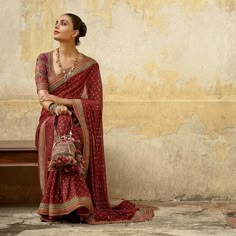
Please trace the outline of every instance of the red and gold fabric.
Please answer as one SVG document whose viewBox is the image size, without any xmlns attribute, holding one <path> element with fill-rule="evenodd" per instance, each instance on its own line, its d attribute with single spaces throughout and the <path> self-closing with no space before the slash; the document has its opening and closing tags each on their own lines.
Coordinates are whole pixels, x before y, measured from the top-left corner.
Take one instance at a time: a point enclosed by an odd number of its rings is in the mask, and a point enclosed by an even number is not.
<svg viewBox="0 0 236 236">
<path fill-rule="evenodd" d="M 37 59 L 35 75 L 37 90 L 43 89 L 47 89 L 49 93 L 63 98 L 72 99 L 73 103 L 72 112 L 73 127 L 72 128 L 73 138 L 80 141 L 79 151 L 82 153 L 84 166 L 82 173 L 78 168 L 76 171 L 67 173 L 62 171 L 48 171 L 48 164 L 50 159 L 54 137 L 54 128 L 53 124 L 54 116 L 50 114 L 47 110 L 42 109 L 36 133 L 36 145 L 38 149 L 39 160 L 38 160 L 40 184 L 43 195 L 38 212 L 43 220 L 48 221 L 69 220 L 81 222 L 82 221 L 92 224 L 127 222 L 137 222 L 151 219 L 154 211 L 150 208 L 138 207 L 133 203 L 129 201 L 123 201 L 117 206 L 111 206 L 108 199 L 103 139 L 102 110 L 103 101 L 102 84 L 98 63 L 93 59 L 84 55 L 83 61 L 76 66 L 68 80 L 64 81 L 62 73 L 57 75 L 54 70 L 52 64 L 52 52 L 40 54 Z M 66 115 L 59 115 L 57 123 L 57 133 L 63 135 L 70 129 L 71 118 Z"/>
</svg>

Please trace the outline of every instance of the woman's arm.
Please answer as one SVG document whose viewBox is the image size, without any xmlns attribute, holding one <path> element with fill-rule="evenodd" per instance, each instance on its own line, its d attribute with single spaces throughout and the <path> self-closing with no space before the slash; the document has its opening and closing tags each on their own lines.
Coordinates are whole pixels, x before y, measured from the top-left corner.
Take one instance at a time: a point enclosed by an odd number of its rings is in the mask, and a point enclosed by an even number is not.
<svg viewBox="0 0 236 236">
<path fill-rule="evenodd" d="M 40 103 L 45 109 L 54 114 L 55 113 L 57 115 L 71 113 L 66 105 L 62 104 L 59 104 L 53 99 L 58 98 L 64 100 L 71 100 L 69 99 L 65 99 L 57 97 L 53 95 L 50 95 L 47 90 L 39 90 L 38 93 L 38 95 Z M 43 99 L 46 98 L 47 98 L 47 100 Z"/>
<path fill-rule="evenodd" d="M 47 110 L 50 110 L 48 109 L 49 107 L 49 105 L 54 101 L 47 100 L 49 101 L 44 101 L 40 99 L 42 95 L 43 96 L 45 94 L 49 93 L 48 92 L 47 90 L 39 90 L 38 93 L 39 100 L 40 104 Z"/>
<path fill-rule="evenodd" d="M 68 109 L 67 105 L 68 106 L 72 106 L 70 105 L 71 101 L 69 99 L 65 99 L 50 95 L 48 92 L 48 87 L 49 87 L 48 83 L 47 68 L 46 66 L 47 60 L 46 54 L 40 54 L 37 58 L 36 62 L 35 71 L 35 80 L 37 88 L 37 91 L 40 103 L 43 107 L 51 113 L 56 115 L 63 114 L 71 113 Z"/>
<path fill-rule="evenodd" d="M 47 90 L 40 90 L 38 93 L 40 103 L 48 105 L 48 102 L 50 102 L 49 105 L 52 102 L 58 104 L 58 105 L 62 105 L 70 107 L 72 107 L 72 103 L 71 99 L 63 98 L 53 95 L 49 94 Z"/>
</svg>

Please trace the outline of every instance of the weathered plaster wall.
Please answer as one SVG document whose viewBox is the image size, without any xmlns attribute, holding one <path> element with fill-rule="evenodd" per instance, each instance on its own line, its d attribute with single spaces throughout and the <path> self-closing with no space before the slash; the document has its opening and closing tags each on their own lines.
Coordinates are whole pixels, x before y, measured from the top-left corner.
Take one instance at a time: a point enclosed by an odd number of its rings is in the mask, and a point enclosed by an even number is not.
<svg viewBox="0 0 236 236">
<path fill-rule="evenodd" d="M 236 169 L 236 56 L 236 16 L 235 12 L 236 0 L 93 0 L 79 1 L 39 0 L 35 1 L 25 0 L 12 0 L 7 2 L 0 0 L 3 6 L 0 23 L 1 35 L 0 81 L 0 103 L 1 133 L 0 140 L 8 140 L 33 139 L 40 109 L 37 100 L 34 82 L 34 65 L 36 57 L 40 52 L 47 51 L 58 46 L 52 39 L 53 26 L 57 17 L 64 12 L 72 12 L 80 15 L 88 27 L 88 36 L 82 39 L 82 44 L 79 48 L 82 52 L 95 58 L 100 64 L 104 89 L 104 120 L 105 146 L 109 191 L 111 198 L 146 199 L 236 199 L 235 189 Z"/>
</svg>

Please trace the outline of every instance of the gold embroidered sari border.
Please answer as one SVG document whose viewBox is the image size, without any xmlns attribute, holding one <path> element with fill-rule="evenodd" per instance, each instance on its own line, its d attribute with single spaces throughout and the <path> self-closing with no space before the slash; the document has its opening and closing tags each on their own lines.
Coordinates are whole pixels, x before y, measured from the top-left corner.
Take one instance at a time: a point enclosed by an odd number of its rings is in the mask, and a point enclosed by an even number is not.
<svg viewBox="0 0 236 236">
<path fill-rule="evenodd" d="M 40 128 L 39 137 L 39 142 L 38 159 L 39 171 L 40 187 L 43 194 L 44 194 L 45 187 L 46 181 L 47 175 L 46 177 L 47 166 L 45 166 L 47 161 L 46 158 L 46 148 L 45 131 L 45 124 L 49 118 L 49 116 L 42 124 Z"/>
<path fill-rule="evenodd" d="M 43 83 L 38 83 L 37 86 L 37 92 L 40 90 L 48 90 L 48 83 L 45 83 L 41 82 Z"/>
<path fill-rule="evenodd" d="M 73 108 L 76 115 L 78 119 L 82 129 L 84 141 L 83 156 L 83 158 L 85 162 L 84 171 L 84 175 L 87 176 L 87 173 L 89 165 L 89 132 L 87 126 L 83 109 L 83 107 L 81 99 L 74 99 L 73 102 Z"/>
<path fill-rule="evenodd" d="M 154 211 L 150 208 L 149 208 L 143 207 L 145 208 L 139 208 L 131 219 L 124 220 L 110 221 L 107 220 L 103 221 L 97 221 L 94 219 L 94 215 L 89 216 L 87 220 L 87 223 L 94 225 L 104 224 L 115 223 L 135 223 L 140 222 L 147 221 L 151 220 L 154 215 Z"/>
<path fill-rule="evenodd" d="M 89 57 L 88 56 L 85 60 L 76 67 L 70 76 L 69 76 L 67 81 L 71 79 L 71 78 L 85 70 L 94 64 L 98 63 L 93 59 Z M 52 91 L 59 87 L 61 85 L 65 82 L 63 78 L 64 74 L 61 73 L 57 75 L 55 73 L 51 63 L 52 63 L 50 58 L 50 69 L 54 75 L 55 76 L 50 82 L 49 86 L 49 90 Z"/>
<path fill-rule="evenodd" d="M 38 210 L 38 214 L 43 215 L 57 216 L 60 215 L 68 214 L 72 211 L 76 209 L 81 207 L 85 207 L 89 210 L 90 214 L 93 212 L 93 206 L 92 201 L 90 197 L 82 197 L 76 196 L 69 200 L 64 203 L 55 203 L 57 204 L 49 203 L 41 203 Z"/>
</svg>

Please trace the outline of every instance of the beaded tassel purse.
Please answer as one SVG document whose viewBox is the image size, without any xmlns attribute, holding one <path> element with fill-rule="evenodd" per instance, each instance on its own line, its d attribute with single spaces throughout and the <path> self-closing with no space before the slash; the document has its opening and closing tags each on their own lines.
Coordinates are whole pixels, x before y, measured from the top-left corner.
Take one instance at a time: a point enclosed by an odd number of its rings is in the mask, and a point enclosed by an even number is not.
<svg viewBox="0 0 236 236">
<path fill-rule="evenodd" d="M 79 140 L 75 141 L 72 137 L 72 129 L 73 123 L 71 117 L 71 126 L 69 134 L 62 135 L 62 136 L 58 135 L 58 133 L 56 129 L 57 121 L 57 117 L 55 114 L 54 123 L 54 141 L 52 149 L 51 160 L 49 161 L 48 170 L 51 171 L 63 171 L 68 172 L 76 170 L 81 167 L 82 160 L 82 156 L 80 152 L 77 151 L 77 148 L 80 143 L 80 141 Z"/>
</svg>

